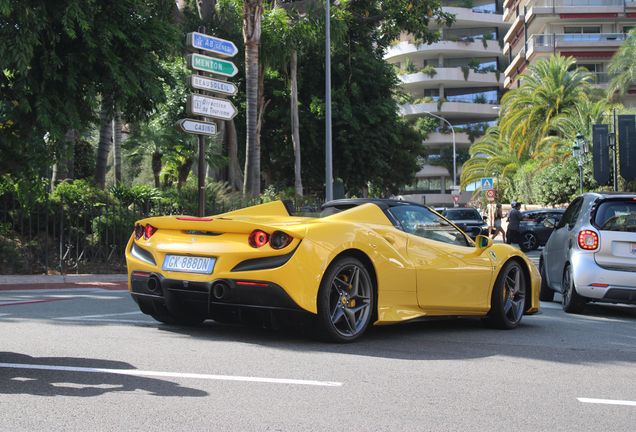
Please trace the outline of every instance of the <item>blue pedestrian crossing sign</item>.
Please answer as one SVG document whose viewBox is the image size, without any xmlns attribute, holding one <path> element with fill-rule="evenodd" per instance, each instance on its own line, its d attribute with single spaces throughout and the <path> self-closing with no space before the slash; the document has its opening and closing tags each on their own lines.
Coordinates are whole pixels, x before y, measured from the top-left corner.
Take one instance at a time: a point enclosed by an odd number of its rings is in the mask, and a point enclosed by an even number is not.
<svg viewBox="0 0 636 432">
<path fill-rule="evenodd" d="M 482 178 L 481 181 L 481 189 L 484 190 L 492 190 L 493 188 L 493 178 Z"/>
</svg>

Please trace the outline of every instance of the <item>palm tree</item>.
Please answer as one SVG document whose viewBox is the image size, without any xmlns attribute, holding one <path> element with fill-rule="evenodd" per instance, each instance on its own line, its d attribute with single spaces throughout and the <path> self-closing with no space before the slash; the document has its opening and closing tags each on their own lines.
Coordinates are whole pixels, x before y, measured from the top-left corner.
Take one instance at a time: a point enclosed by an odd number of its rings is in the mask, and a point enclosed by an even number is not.
<svg viewBox="0 0 636 432">
<path fill-rule="evenodd" d="M 245 47 L 246 85 L 246 116 L 247 120 L 246 135 L 246 152 L 244 186 L 244 194 L 252 199 L 260 195 L 260 148 L 257 131 L 258 124 L 259 53 L 259 49 L 261 34 L 261 19 L 263 12 L 263 0 L 245 0 L 243 7 L 243 32 Z"/>
<path fill-rule="evenodd" d="M 483 138 L 471 146 L 470 150 L 471 158 L 462 165 L 463 171 L 461 177 L 461 188 L 465 190 L 470 185 L 478 181 L 484 177 L 492 177 L 497 178 L 502 184 L 511 184 L 513 180 L 514 175 L 519 169 L 529 158 L 527 154 L 523 159 L 519 157 L 517 153 L 510 151 L 510 143 L 506 138 L 501 136 L 501 132 L 499 126 L 493 126 L 488 128 Z"/>
<path fill-rule="evenodd" d="M 115 186 L 118 186 L 122 181 L 121 158 L 122 127 L 121 116 L 121 111 L 116 107 L 113 123 L 113 127 L 114 131 L 113 136 L 113 142 L 114 182 Z"/>
<path fill-rule="evenodd" d="M 621 101 L 632 85 L 636 85 L 636 27 L 627 33 L 625 42 L 621 46 L 611 60 L 608 69 L 611 79 L 608 85 L 607 92 L 607 97 L 611 100 L 617 92 L 618 98 Z"/>
<path fill-rule="evenodd" d="M 108 155 L 109 155 L 112 138 L 112 110 L 113 100 L 112 95 L 106 94 L 102 96 L 100 119 L 100 134 L 96 160 L 95 177 L 96 182 L 102 190 L 105 188 Z"/>
<path fill-rule="evenodd" d="M 508 137 L 511 151 L 516 152 L 518 158 L 522 159 L 527 155 L 534 157 L 544 144 L 544 140 L 559 133 L 559 123 L 576 114 L 576 104 L 594 94 L 589 84 L 594 80 L 594 75 L 579 67 L 575 69 L 575 58 L 558 55 L 550 57 L 549 61 L 541 59 L 536 64 L 528 66 L 528 72 L 519 76 L 523 83 L 520 88 L 508 92 L 502 99 L 501 118 L 500 127 L 502 136 Z"/>
</svg>

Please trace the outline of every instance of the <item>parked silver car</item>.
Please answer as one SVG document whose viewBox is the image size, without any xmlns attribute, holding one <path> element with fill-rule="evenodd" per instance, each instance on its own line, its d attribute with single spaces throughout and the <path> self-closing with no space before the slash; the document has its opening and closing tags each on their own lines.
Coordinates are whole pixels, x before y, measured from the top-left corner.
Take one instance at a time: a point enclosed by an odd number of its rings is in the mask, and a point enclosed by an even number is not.
<svg viewBox="0 0 636 432">
<path fill-rule="evenodd" d="M 542 279 L 540 293 L 540 301 L 553 301 L 554 292 L 561 292 L 564 311 L 571 313 L 582 313 L 587 302 L 621 303 L 636 304 L 636 193 L 586 193 L 576 198 L 569 206 L 554 230 L 541 253 L 539 267 Z"/>
</svg>

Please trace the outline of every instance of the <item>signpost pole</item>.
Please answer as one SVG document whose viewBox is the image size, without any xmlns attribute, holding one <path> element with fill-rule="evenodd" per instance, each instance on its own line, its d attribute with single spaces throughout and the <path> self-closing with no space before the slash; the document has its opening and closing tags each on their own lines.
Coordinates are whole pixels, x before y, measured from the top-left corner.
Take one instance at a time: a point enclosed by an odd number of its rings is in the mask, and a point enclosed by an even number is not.
<svg viewBox="0 0 636 432">
<path fill-rule="evenodd" d="M 199 154 L 198 169 L 198 217 L 205 217 L 205 173 L 206 169 L 205 156 L 205 135 L 198 135 L 198 156 Z M 205 34 L 205 26 L 199 26 L 199 32 Z M 205 117 L 199 115 L 199 120 L 205 121 Z M 197 71 L 197 75 L 205 75 L 204 72 Z M 204 90 L 198 90 L 198 94 L 204 94 Z M 199 54 L 203 54 L 204 50 L 198 50 Z"/>
</svg>

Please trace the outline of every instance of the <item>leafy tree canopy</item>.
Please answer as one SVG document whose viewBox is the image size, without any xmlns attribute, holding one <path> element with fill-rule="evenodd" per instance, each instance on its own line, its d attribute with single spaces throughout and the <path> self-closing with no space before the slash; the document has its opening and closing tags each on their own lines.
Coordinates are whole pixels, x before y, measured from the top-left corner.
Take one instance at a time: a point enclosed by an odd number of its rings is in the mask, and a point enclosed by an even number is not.
<svg viewBox="0 0 636 432">
<path fill-rule="evenodd" d="M 45 163 L 47 153 L 44 149 L 43 136 L 48 133 L 48 155 L 53 153 L 69 128 L 82 128 L 96 121 L 96 108 L 101 94 L 111 94 L 115 102 L 128 118 L 142 118 L 163 96 L 161 81 L 169 77 L 158 60 L 169 55 L 178 44 L 175 28 L 171 24 L 174 3 L 170 0 L 61 0 L 53 2 L 45 0 L 0 0 L 0 63 L 2 67 L 0 78 L 0 140 L 11 148 L 12 164 L 4 163 L 0 167 L 0 174 L 11 173 L 28 176 L 33 174 L 33 167 Z M 31 151 L 34 145 L 40 147 L 37 152 Z"/>
</svg>

